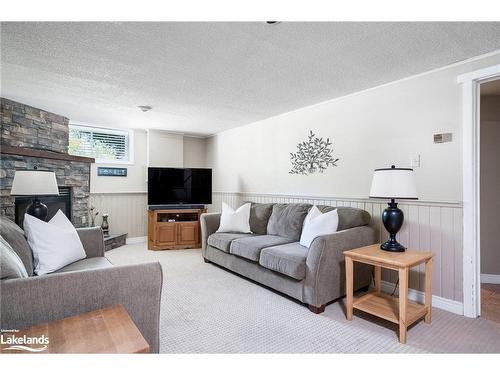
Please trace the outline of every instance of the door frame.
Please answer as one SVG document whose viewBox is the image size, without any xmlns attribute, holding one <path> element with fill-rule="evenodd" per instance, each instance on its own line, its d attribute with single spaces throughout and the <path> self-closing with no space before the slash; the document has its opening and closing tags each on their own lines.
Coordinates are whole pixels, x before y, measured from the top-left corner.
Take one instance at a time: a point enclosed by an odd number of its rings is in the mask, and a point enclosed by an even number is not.
<svg viewBox="0 0 500 375">
<path fill-rule="evenodd" d="M 479 317 L 481 309 L 480 294 L 480 162 L 480 84 L 500 78 L 500 64 L 467 73 L 457 77 L 458 83 L 462 84 L 462 137 L 463 141 L 462 150 L 463 188 L 463 299 L 464 315 L 468 317 Z"/>
</svg>

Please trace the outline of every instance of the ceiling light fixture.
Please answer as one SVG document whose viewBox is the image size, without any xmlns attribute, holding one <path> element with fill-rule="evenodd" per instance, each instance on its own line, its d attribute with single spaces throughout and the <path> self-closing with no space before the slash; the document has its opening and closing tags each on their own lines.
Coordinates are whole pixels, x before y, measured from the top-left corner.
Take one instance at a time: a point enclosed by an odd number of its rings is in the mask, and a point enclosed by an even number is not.
<svg viewBox="0 0 500 375">
<path fill-rule="evenodd" d="M 152 106 L 148 105 L 141 105 L 137 107 L 143 112 L 147 112 L 151 110 L 152 108 Z"/>
<path fill-rule="evenodd" d="M 265 22 L 269 25 L 275 25 L 281 23 L 281 21 L 267 21 Z"/>
</svg>

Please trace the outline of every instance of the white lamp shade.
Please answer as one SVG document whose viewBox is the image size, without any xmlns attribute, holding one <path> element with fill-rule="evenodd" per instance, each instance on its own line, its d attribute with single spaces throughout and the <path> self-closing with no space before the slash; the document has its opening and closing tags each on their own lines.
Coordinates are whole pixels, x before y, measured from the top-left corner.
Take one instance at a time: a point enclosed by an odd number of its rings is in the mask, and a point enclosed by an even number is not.
<svg viewBox="0 0 500 375">
<path fill-rule="evenodd" d="M 24 196 L 22 195 L 31 196 L 59 195 L 59 193 L 55 173 L 50 171 L 28 170 L 30 171 L 16 171 L 14 177 L 13 184 L 11 190 L 11 195 Z"/>
<path fill-rule="evenodd" d="M 407 168 L 396 168 L 391 168 L 375 169 L 370 192 L 370 198 L 418 199 L 414 177 L 413 169 Z"/>
</svg>

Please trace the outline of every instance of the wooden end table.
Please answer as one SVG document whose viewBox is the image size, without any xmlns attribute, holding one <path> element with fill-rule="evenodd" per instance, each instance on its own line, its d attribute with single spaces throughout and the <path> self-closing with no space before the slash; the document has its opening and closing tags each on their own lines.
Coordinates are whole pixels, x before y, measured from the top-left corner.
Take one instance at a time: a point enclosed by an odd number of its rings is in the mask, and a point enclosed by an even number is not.
<svg viewBox="0 0 500 375">
<path fill-rule="evenodd" d="M 351 250 L 345 251 L 347 310 L 346 319 L 352 320 L 354 308 L 395 323 L 399 325 L 399 341 L 404 344 L 406 340 L 407 327 L 423 317 L 426 323 L 431 323 L 432 279 L 432 268 L 433 254 L 429 252 L 424 252 L 408 250 L 404 252 L 389 252 L 380 249 L 380 244 L 373 245 Z M 353 300 L 353 262 L 359 262 L 375 266 L 374 277 L 375 290 Z M 408 301 L 408 283 L 409 269 L 425 262 L 425 298 L 424 305 Z M 399 298 L 391 296 L 381 292 L 381 267 L 398 271 L 399 277 Z"/>
<path fill-rule="evenodd" d="M 3 334 L 5 340 L 11 335 L 18 337 L 40 337 L 44 335 L 49 340 L 45 350 L 34 352 L 19 349 L 15 350 L 7 348 L 13 345 L 5 344 L 0 345 L 0 353 L 39 353 L 43 354 L 52 353 L 149 353 L 149 346 L 131 319 L 124 307 L 120 305 L 113 306 L 47 323 L 39 324 L 12 334 Z M 40 350 L 46 345 L 29 345 L 29 347 Z"/>
</svg>

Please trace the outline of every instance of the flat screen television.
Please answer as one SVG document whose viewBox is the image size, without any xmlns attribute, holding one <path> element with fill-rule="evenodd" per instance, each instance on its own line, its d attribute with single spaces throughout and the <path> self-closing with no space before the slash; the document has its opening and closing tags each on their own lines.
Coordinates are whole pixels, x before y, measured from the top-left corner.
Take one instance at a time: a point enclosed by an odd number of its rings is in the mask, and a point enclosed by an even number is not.
<svg viewBox="0 0 500 375">
<path fill-rule="evenodd" d="M 172 205 L 187 204 L 193 205 L 212 204 L 212 170 L 203 168 L 170 168 L 148 167 L 148 206 Z"/>
</svg>

